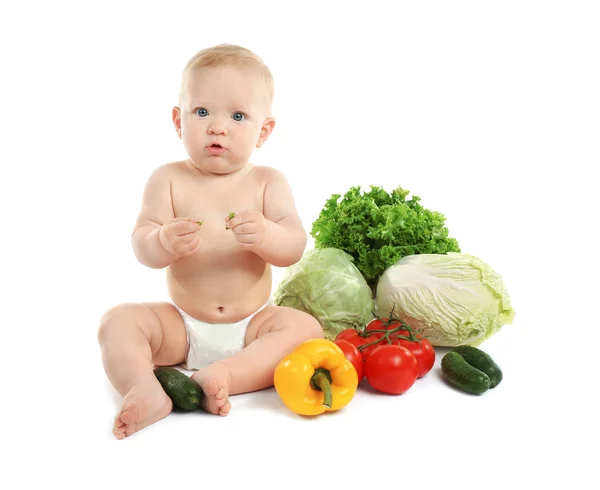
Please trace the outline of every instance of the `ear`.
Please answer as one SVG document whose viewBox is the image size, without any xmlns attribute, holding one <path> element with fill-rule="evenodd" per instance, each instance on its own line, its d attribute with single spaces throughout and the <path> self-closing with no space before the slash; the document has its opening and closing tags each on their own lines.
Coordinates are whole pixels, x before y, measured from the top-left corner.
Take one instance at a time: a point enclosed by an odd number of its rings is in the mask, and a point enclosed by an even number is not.
<svg viewBox="0 0 600 490">
<path fill-rule="evenodd" d="M 181 112 L 179 107 L 175 106 L 172 110 L 172 120 L 176 130 L 178 136 L 181 140 L 182 135 L 181 134 Z"/>
<path fill-rule="evenodd" d="M 275 120 L 272 118 L 267 118 L 263 123 L 259 137 L 256 147 L 258 148 L 262 147 L 272 132 L 275 126 Z"/>
</svg>

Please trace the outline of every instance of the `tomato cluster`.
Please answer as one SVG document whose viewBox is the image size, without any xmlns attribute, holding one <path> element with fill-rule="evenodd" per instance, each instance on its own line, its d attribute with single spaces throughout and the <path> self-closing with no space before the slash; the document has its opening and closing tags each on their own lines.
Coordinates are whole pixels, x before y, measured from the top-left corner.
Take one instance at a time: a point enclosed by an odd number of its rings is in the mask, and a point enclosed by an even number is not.
<svg viewBox="0 0 600 490">
<path fill-rule="evenodd" d="M 352 328 L 347 329 L 338 334 L 335 341 L 352 363 L 357 371 L 359 383 L 365 377 L 371 386 L 379 391 L 391 394 L 400 394 L 405 392 L 415 383 L 416 379 L 423 377 L 432 369 L 435 361 L 435 352 L 429 340 L 419 335 L 408 325 L 401 320 L 390 316 L 390 318 L 377 318 L 370 322 L 362 332 Z"/>
</svg>

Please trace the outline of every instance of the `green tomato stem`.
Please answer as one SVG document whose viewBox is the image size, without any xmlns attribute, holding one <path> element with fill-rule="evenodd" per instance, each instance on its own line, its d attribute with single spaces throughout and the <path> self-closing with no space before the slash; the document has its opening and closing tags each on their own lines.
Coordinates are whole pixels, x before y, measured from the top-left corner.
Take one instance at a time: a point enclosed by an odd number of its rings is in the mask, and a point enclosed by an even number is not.
<svg viewBox="0 0 600 490">
<path fill-rule="evenodd" d="M 397 339 L 401 339 L 408 340 L 414 342 L 419 342 L 419 340 L 416 336 L 412 328 L 405 324 L 402 321 L 400 326 L 392 329 L 375 329 L 363 332 L 359 335 L 365 338 L 372 335 L 379 333 L 384 333 L 383 337 L 367 344 L 363 345 L 357 348 L 360 351 L 369 346 L 374 345 L 378 343 L 382 340 L 386 340 L 387 342 L 391 344 L 390 335 L 401 330 L 405 330 L 409 332 L 409 336 L 401 335 L 396 336 Z"/>
</svg>

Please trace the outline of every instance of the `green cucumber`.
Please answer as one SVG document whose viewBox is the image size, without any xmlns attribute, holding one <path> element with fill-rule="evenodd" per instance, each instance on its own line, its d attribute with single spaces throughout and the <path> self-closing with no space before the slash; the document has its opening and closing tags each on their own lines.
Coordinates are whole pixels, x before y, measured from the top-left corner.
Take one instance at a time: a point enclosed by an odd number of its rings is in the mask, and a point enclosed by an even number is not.
<svg viewBox="0 0 600 490">
<path fill-rule="evenodd" d="M 481 394 L 487 391 L 491 384 L 490 378 L 483 372 L 469 364 L 458 352 L 450 351 L 442 357 L 441 366 L 442 372 L 445 378 L 450 384 L 463 391 L 473 394 Z"/>
<path fill-rule="evenodd" d="M 172 401 L 174 407 L 184 410 L 190 411 L 198 408 L 204 397 L 204 393 L 199 384 L 190 377 L 173 367 L 168 367 L 162 366 L 154 369 L 154 373 L 166 393 Z"/>
<path fill-rule="evenodd" d="M 454 348 L 453 351 L 458 353 L 472 366 L 483 372 L 489 377 L 491 382 L 490 389 L 494 388 L 502 381 L 503 373 L 499 367 L 488 354 L 475 347 L 466 345 Z"/>
</svg>

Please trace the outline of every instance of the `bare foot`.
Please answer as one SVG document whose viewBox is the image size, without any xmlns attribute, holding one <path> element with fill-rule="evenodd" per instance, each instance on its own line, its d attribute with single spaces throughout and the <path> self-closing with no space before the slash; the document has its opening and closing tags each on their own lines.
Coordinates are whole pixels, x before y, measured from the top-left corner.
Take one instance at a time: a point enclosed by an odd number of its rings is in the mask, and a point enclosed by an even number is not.
<svg viewBox="0 0 600 490">
<path fill-rule="evenodd" d="M 191 376 L 202 388 L 205 394 L 205 397 L 202 404 L 202 408 L 210 413 L 218 415 L 225 416 L 229 413 L 231 406 L 229 399 L 229 392 L 231 381 L 231 376 L 228 368 L 220 362 L 217 362 L 199 370 Z"/>
<path fill-rule="evenodd" d="M 147 381 L 133 386 L 129 392 L 125 395 L 122 408 L 116 417 L 113 430 L 114 435 L 119 439 L 129 436 L 147 426 L 167 416 L 172 410 L 172 402 L 156 379 Z"/>
</svg>

